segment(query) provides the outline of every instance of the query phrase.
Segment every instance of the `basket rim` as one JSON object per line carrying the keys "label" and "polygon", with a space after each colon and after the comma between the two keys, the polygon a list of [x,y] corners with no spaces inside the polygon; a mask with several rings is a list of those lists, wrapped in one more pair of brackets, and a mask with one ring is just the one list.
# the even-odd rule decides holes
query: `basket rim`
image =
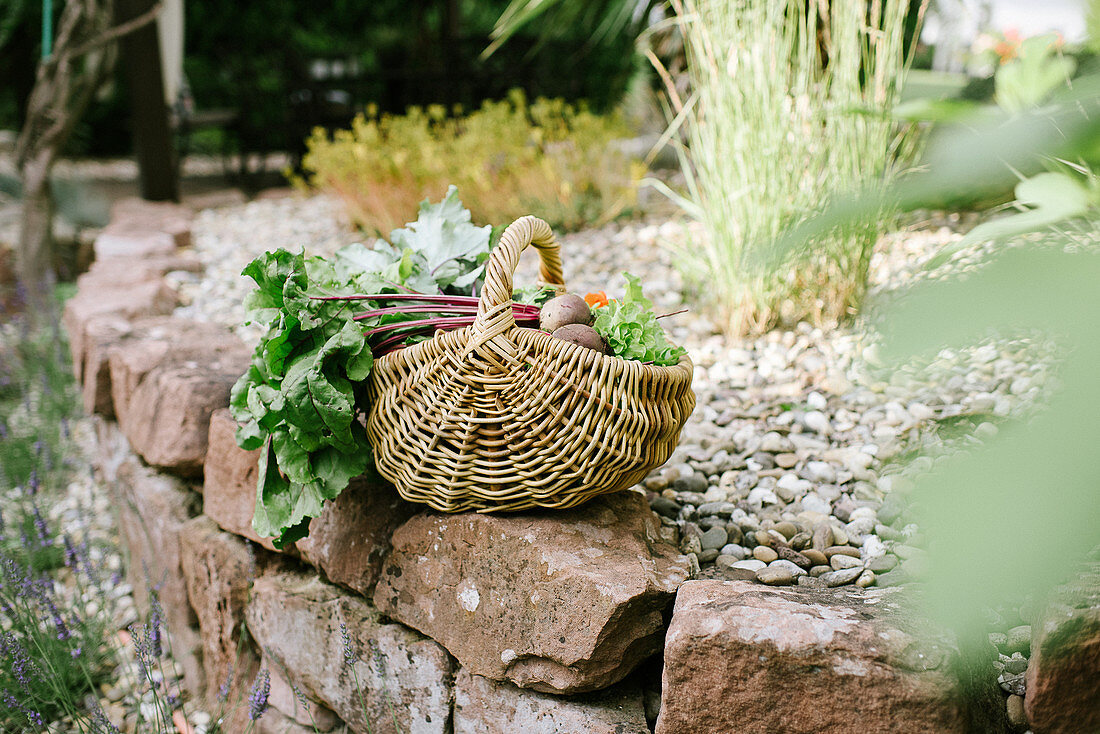
{"label": "basket rim", "polygon": [[[593,369],[604,360],[611,360],[619,371],[640,369],[643,375],[659,379],[674,379],[684,376],[690,385],[694,373],[692,360],[686,350],[675,365],[654,365],[599,352],[555,338],[551,334],[540,329],[516,326],[509,332],[508,337],[515,341],[517,336],[524,341],[533,340],[535,348],[545,351],[558,352],[552,356],[564,356],[575,349],[593,353]],[[421,352],[430,349],[428,345],[438,339],[458,339],[460,343],[466,343],[472,335],[473,326],[467,326],[460,329],[448,330],[439,330],[429,339],[377,357],[371,375],[377,370],[388,370],[405,360],[414,362],[421,361]]]}

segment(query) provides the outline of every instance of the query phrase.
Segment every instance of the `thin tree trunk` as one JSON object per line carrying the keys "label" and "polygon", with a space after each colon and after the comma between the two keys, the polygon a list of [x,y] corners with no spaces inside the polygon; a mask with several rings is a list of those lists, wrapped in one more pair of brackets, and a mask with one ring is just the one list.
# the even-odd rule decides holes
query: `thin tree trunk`
{"label": "thin tree trunk", "polygon": [[113,67],[116,55],[113,46],[118,38],[152,22],[160,8],[158,4],[144,14],[112,28],[113,0],[68,0],[60,18],[53,54],[39,63],[35,84],[27,104],[27,114],[16,145],[16,162],[22,178],[24,193],[21,230],[17,254],[17,273],[31,303],[40,302],[54,282],[52,221],[54,208],[50,187],[50,174],[53,164],[94,95]]}
{"label": "thin tree trunk", "polygon": [[49,151],[38,151],[35,157],[24,161],[21,172],[23,187],[23,199],[21,245],[17,254],[17,273],[32,306],[54,286],[53,258],[54,248],[52,225],[54,210],[54,202],[51,194],[49,176],[53,160]]}

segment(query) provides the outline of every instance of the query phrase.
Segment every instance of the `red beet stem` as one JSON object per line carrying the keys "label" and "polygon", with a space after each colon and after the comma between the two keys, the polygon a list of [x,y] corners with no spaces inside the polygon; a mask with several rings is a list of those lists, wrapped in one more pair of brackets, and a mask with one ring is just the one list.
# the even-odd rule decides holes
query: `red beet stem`
{"label": "red beet stem", "polygon": [[[388,315],[404,313],[477,314],[477,306],[473,304],[469,305],[436,306],[432,305],[404,305],[389,307],[366,312],[353,317],[356,320],[361,320]],[[513,304],[513,313],[515,318],[538,318],[538,309],[524,304]]]}
{"label": "red beet stem", "polygon": [[477,304],[480,298],[473,296],[458,296],[431,294],[423,294],[412,292],[406,293],[384,294],[360,294],[345,296],[309,296],[314,300],[332,301],[337,300],[374,300],[378,301],[393,300],[405,300],[448,303],[454,305]]}

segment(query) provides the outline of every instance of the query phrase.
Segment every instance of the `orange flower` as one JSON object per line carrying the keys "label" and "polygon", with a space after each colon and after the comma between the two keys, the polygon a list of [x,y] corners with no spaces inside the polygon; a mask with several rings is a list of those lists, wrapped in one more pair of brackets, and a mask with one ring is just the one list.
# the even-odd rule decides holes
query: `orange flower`
{"label": "orange flower", "polygon": [[609,301],[605,292],[603,291],[599,291],[594,293],[588,293],[584,298],[585,302],[592,308],[599,308],[608,305]]}

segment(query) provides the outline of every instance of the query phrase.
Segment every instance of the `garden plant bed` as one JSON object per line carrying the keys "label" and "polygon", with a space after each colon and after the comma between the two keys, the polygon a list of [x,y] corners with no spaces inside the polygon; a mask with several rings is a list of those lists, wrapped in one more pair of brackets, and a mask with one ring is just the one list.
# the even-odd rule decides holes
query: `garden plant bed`
{"label": "garden plant bed", "polygon": [[[315,197],[268,200],[200,214],[191,222],[190,245],[167,262],[156,237],[119,259],[100,259],[66,314],[88,408],[98,413],[97,478],[115,499],[138,607],[149,578],[155,578],[191,699],[186,711],[198,730],[209,725],[228,671],[232,696],[247,691],[261,666],[271,677],[271,710],[256,722],[259,731],[334,730],[346,724],[354,731],[532,731],[659,732],[742,730],[896,731],[899,713],[911,731],[1000,731],[1022,697],[1031,618],[1007,615],[999,622],[1000,659],[989,649],[986,667],[964,668],[953,640],[907,621],[900,595],[921,564],[920,531],[907,517],[907,476],[936,462],[895,463],[917,447],[932,458],[966,446],[1042,396],[1049,369],[1031,344],[997,342],[943,355],[923,370],[889,377],[868,364],[866,340],[858,329],[774,331],[756,340],[731,345],[694,307],[662,243],[686,236],[680,224],[634,221],[563,237],[564,271],[575,291],[615,290],[624,265],[641,276],[660,311],[694,308],[665,326],[693,357],[698,405],[671,460],[634,489],[566,512],[445,516],[403,503],[384,482],[366,476],[312,522],[310,537],[278,552],[251,531],[257,456],[236,447],[226,406],[235,368],[258,333],[243,324],[244,264],[267,249],[285,245],[324,255],[356,238],[338,225],[332,202]],[[873,289],[885,294],[935,247],[958,237],[957,222],[947,219],[884,238],[874,264]],[[715,675],[758,681],[711,698]],[[149,287],[110,288],[111,279],[137,269]],[[247,711],[239,707],[224,731],[244,731]],[[158,297],[163,285],[184,304],[175,308]],[[244,342],[214,348],[234,328]],[[533,257],[515,279],[533,279]]]}

